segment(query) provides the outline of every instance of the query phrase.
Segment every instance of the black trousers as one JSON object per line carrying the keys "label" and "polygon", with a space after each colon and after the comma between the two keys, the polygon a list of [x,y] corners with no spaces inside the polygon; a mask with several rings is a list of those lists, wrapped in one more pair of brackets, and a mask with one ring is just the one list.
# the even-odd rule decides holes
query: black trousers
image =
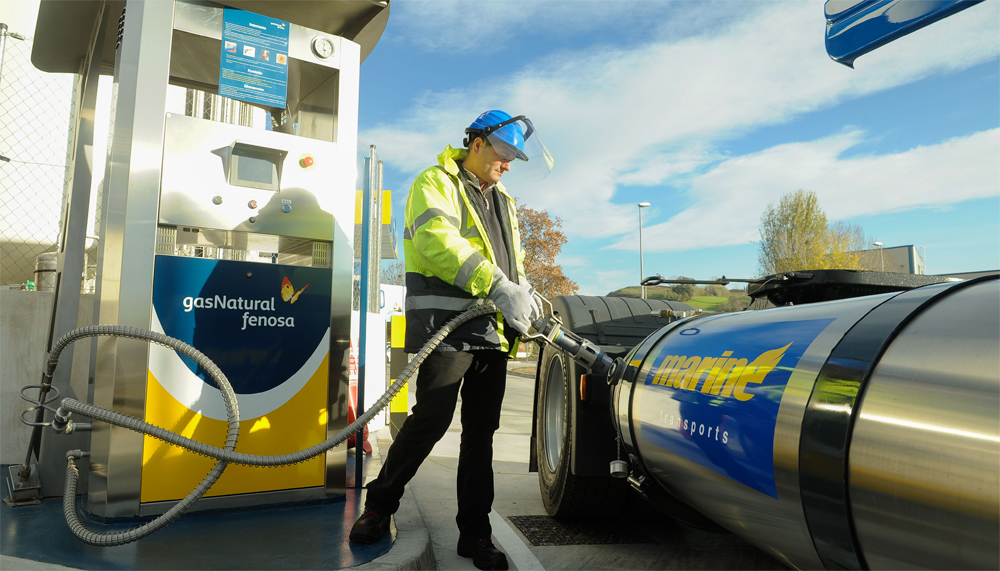
{"label": "black trousers", "polygon": [[405,486],[435,445],[447,431],[454,415],[458,394],[461,389],[462,402],[461,419],[462,429],[457,478],[458,513],[456,519],[461,536],[470,540],[491,537],[491,528],[488,517],[494,498],[494,485],[492,464],[494,432],[498,429],[506,378],[506,354],[498,351],[434,352],[421,364],[416,382],[416,403],[389,450],[378,477],[367,486],[366,506],[384,513],[396,513]]}

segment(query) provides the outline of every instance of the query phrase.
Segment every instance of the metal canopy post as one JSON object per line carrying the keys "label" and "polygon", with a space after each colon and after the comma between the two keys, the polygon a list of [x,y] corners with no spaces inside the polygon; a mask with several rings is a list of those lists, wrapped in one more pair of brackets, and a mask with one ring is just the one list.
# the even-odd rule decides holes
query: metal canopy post
{"label": "metal canopy post", "polygon": [[[99,301],[101,322],[148,329],[150,324],[154,250],[156,241],[164,130],[163,112],[166,102],[175,2],[145,2],[130,0],[126,3],[124,23],[116,65],[114,129],[106,179],[107,209],[103,215],[101,297]],[[89,510],[102,517],[132,516],[138,513],[141,469],[143,435],[97,422],[93,431],[89,499]],[[97,340],[98,357],[94,396],[94,405],[143,418],[149,346],[143,341],[102,337]]]}
{"label": "metal canopy post", "polygon": [[[101,62],[100,57],[105,42],[108,14],[104,9],[96,21],[95,38],[92,51],[81,67],[83,87],[73,164],[74,173],[66,202],[67,206],[63,227],[57,276],[56,297],[47,350],[53,342],[77,327],[81,290],[81,281],[84,271],[87,225],[92,184],[92,172],[87,156],[93,152],[94,120]],[[81,432],[66,436],[44,431],[40,438],[39,471],[44,496],[59,495],[63,488],[65,476],[65,452],[70,449],[89,448],[90,433]],[[73,345],[64,350],[60,366],[54,371],[52,383],[62,397],[78,398],[70,384],[73,358]],[[88,460],[83,458],[80,464],[86,469]]]}
{"label": "metal canopy post", "polygon": [[[360,280],[359,321],[358,366],[358,379],[356,411],[359,418],[364,412],[364,397],[367,373],[367,322],[371,301],[372,279],[374,275],[377,288],[378,272],[373,270],[373,264],[378,265],[379,259],[373,257],[372,233],[381,231],[380,225],[373,224],[373,217],[377,212],[378,179],[376,146],[370,145],[370,157],[365,159],[362,207],[362,238]],[[364,426],[356,433],[355,448],[355,470],[354,479],[356,488],[364,487],[363,471],[364,451]]]}

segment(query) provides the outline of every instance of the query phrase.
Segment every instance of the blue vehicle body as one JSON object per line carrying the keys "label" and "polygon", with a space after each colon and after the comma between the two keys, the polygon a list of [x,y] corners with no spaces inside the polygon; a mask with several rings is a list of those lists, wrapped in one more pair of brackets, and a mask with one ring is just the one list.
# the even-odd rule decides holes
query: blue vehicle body
{"label": "blue vehicle body", "polygon": [[825,41],[828,55],[836,62],[852,67],[855,59],[901,37],[939,20],[979,3],[984,0],[828,0],[825,5],[825,15],[827,19]]}

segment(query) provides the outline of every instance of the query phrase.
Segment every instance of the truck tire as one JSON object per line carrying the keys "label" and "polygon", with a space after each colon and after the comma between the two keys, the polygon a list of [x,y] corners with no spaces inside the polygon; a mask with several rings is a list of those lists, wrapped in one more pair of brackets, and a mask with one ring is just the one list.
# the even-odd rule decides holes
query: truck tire
{"label": "truck tire", "polygon": [[[543,347],[537,377],[533,459],[537,463],[542,501],[548,515],[555,517],[589,517],[612,518],[624,512],[632,490],[626,480],[611,478],[606,465],[612,458],[604,458],[605,454],[614,455],[614,440],[607,403],[581,403],[576,382],[585,370],[575,364],[566,354],[551,347]],[[552,300],[553,309],[566,328],[609,350],[613,345],[622,354],[654,331],[667,324],[667,320],[651,315],[659,310],[692,311],[691,307],[684,303],[630,298],[583,296],[561,296]],[[588,418],[600,424],[608,423],[609,435],[601,434],[598,426],[582,427],[573,424]],[[579,474],[584,456],[573,458],[574,454],[583,454],[582,449],[591,456],[588,466],[601,464],[596,468],[591,467],[586,475]],[[586,432],[594,442],[574,442],[573,437]]]}
{"label": "truck tire", "polygon": [[607,477],[585,477],[572,474],[570,468],[572,417],[570,404],[573,394],[570,374],[575,366],[562,352],[549,349],[543,351],[538,384],[538,412],[535,419],[537,436],[535,440],[541,498],[546,511],[550,516],[559,518],[580,517],[600,517],[611,518],[618,515],[628,496],[628,486],[626,480]]}

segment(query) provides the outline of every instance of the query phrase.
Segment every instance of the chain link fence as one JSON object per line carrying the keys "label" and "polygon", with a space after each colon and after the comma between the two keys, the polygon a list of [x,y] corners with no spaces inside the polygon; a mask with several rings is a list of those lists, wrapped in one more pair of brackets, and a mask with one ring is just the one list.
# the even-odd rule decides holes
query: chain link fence
{"label": "chain link fence", "polygon": [[36,258],[41,253],[55,251],[60,240],[61,222],[65,205],[65,191],[72,175],[68,167],[72,152],[78,84],[78,76],[73,74],[50,74],[39,71],[31,63],[32,40],[4,27],[0,28],[0,157],[0,286],[21,287],[25,282],[33,280]]}
{"label": "chain link fence", "polygon": [[[51,74],[39,71],[31,63],[32,39],[4,29],[0,33],[0,153],[0,280],[0,286],[20,288],[34,279],[38,254],[58,251],[65,212],[67,190],[72,182],[72,158],[80,76],[75,74]],[[94,148],[90,159],[93,175],[91,205],[88,219],[82,292],[91,294],[95,291],[107,149],[106,142],[113,137],[116,96],[112,78],[106,76],[102,79],[97,103]],[[255,114],[249,105],[210,93],[170,86],[166,111],[218,121],[263,128],[263,110]]]}

